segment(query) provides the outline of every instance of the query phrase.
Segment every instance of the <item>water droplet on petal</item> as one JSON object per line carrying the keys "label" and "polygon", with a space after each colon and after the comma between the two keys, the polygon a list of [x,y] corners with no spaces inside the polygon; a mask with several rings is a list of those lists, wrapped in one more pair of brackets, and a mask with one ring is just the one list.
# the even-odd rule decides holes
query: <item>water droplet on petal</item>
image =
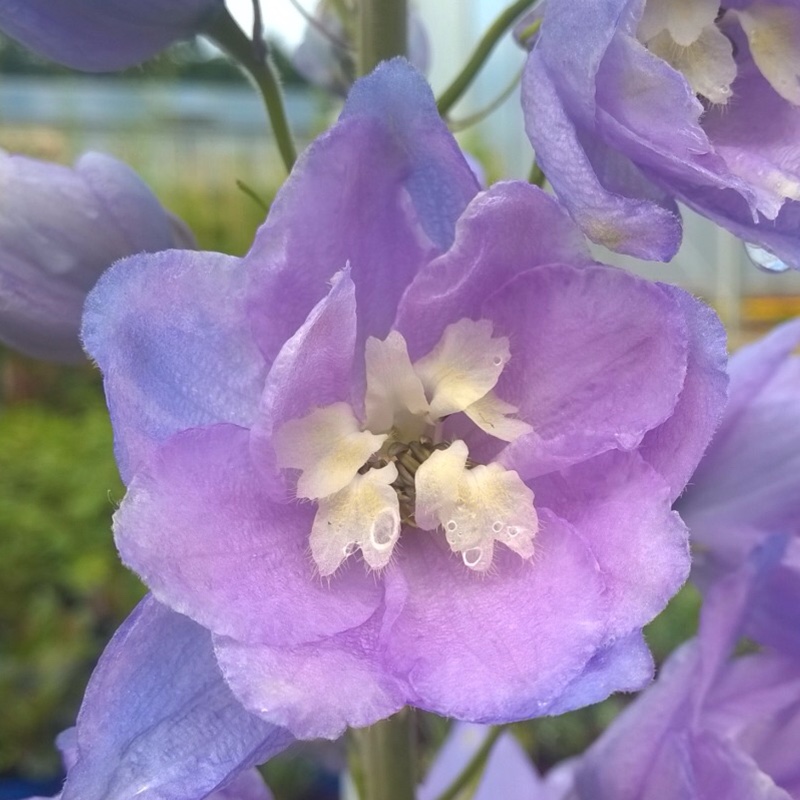
{"label": "water droplet on petal", "polygon": [[503,362],[503,358],[500,356],[495,356],[493,359],[493,365],[497,367],[502,366]]}
{"label": "water droplet on petal", "polygon": [[370,537],[372,543],[376,549],[385,549],[393,544],[397,530],[394,515],[390,513],[381,513],[376,518],[371,526]]}
{"label": "water droplet on petal", "polygon": [[748,256],[755,266],[767,272],[774,273],[780,273],[785,272],[790,269],[790,266],[766,249],[750,243],[745,243],[745,249]]}
{"label": "water droplet on petal", "polygon": [[452,532],[456,530],[458,526],[456,521],[455,520],[451,520],[446,523],[445,527],[447,531]]}
{"label": "water droplet on petal", "polygon": [[474,547],[467,550],[462,553],[462,559],[465,565],[470,568],[475,568],[481,560],[482,556],[482,548],[478,547]]}
{"label": "water droplet on petal", "polygon": [[495,521],[493,525],[492,524],[492,529],[494,533],[500,533],[503,527],[503,523],[500,521]]}
{"label": "water droplet on petal", "polygon": [[512,525],[513,526],[508,526],[506,530],[509,537],[516,537],[520,532],[520,528]]}

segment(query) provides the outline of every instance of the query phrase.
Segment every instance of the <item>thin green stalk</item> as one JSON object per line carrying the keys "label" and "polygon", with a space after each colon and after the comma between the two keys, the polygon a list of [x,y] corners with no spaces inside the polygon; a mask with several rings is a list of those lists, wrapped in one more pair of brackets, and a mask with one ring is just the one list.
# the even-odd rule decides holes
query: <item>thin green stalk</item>
{"label": "thin green stalk", "polygon": [[274,67],[258,45],[251,41],[239,27],[226,10],[218,14],[204,33],[238,62],[254,81],[263,99],[281,157],[287,170],[290,172],[296,160],[296,151],[287,119],[279,83]]}
{"label": "thin green stalk", "polygon": [[506,726],[497,726],[490,731],[474,756],[455,780],[436,800],[454,800],[477,779],[484,768],[492,749],[499,738],[506,730]]}
{"label": "thin green stalk", "polygon": [[500,15],[485,33],[463,69],[450,85],[439,97],[437,104],[440,115],[444,117],[452,107],[463,95],[468,88],[498,42],[507,31],[525,10],[532,6],[535,0],[518,0],[504,11]]}
{"label": "thin green stalk", "polygon": [[355,759],[351,759],[351,770],[361,793],[360,800],[415,800],[417,777],[416,760],[416,735],[413,710],[407,708],[391,717],[366,728],[353,730],[351,734],[355,750]]}
{"label": "thin green stalk", "polygon": [[381,61],[405,54],[407,49],[408,5],[407,0],[360,0],[359,9],[359,36],[358,69],[360,75],[369,74]]}
{"label": "thin green stalk", "polygon": [[451,119],[448,123],[449,129],[455,133],[465,130],[474,125],[480,122],[491,114],[503,104],[513,92],[519,83],[523,72],[521,70],[499,95],[482,109],[462,119],[456,120]]}

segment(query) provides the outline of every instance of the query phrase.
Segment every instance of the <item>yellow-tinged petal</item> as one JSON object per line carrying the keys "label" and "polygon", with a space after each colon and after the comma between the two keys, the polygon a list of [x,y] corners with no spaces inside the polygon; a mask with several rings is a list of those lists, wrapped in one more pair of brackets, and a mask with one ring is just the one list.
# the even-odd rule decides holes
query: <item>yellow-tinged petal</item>
{"label": "yellow-tinged petal", "polygon": [[403,336],[393,330],[384,341],[371,337],[367,339],[365,352],[367,388],[365,399],[367,426],[372,432],[388,432],[395,426],[411,438],[418,436],[424,429],[429,408],[423,386],[411,363]]}
{"label": "yellow-tinged petal", "polygon": [[511,442],[533,430],[531,425],[512,416],[518,412],[517,407],[504,401],[491,391],[483,397],[468,407],[464,413],[480,428],[489,435],[507,442]]}
{"label": "yellow-tinged petal", "polygon": [[397,469],[392,463],[380,469],[373,469],[363,474],[358,474],[343,490],[321,500],[311,531],[310,544],[313,558],[322,576],[332,575],[344,560],[360,548],[365,561],[372,569],[380,569],[389,563],[393,549],[400,534],[401,524],[397,495],[391,484],[397,477]]}
{"label": "yellow-tinged petal", "polygon": [[510,354],[508,338],[504,337],[493,337],[491,321],[463,319],[445,328],[441,339],[432,351],[414,364],[414,369],[422,381],[430,401],[430,414],[435,421],[450,414],[463,411],[487,394],[496,384]]}
{"label": "yellow-tinged petal", "polygon": [[648,0],[637,31],[638,38],[646,43],[665,30],[678,46],[686,47],[696,42],[704,29],[715,22],[720,6],[719,0]]}
{"label": "yellow-tinged petal", "polygon": [[273,440],[279,467],[299,469],[301,473],[297,486],[297,497],[312,499],[323,498],[338,492],[349,484],[372,454],[378,451],[387,437],[360,430],[360,426],[349,404],[341,402],[312,411],[305,417],[287,422],[277,432]]}
{"label": "yellow-tinged petal", "polygon": [[443,526],[450,549],[460,554],[465,565],[476,571],[487,571],[491,565],[495,542],[501,542],[523,558],[530,558],[534,552],[533,539],[538,530],[538,517],[533,504],[533,494],[515,471],[507,470],[496,464],[466,469],[466,444],[455,441],[447,450],[434,452],[417,470],[415,519],[420,526],[430,529],[434,520]]}

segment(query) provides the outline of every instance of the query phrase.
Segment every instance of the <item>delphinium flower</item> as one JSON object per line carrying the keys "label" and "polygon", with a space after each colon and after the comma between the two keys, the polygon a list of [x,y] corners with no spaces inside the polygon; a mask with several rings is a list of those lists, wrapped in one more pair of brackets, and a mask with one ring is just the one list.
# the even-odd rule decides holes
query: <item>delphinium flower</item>
{"label": "delphinium flower", "polygon": [[105,268],[123,256],[145,251],[151,252],[177,246],[192,247],[195,241],[185,225],[166,211],[139,177],[129,167],[109,156],[93,153],[84,154],[72,168],[0,152],[0,342],[37,358],[55,361],[81,361],[84,357],[78,335],[85,297]]}
{"label": "delphinium flower", "polygon": [[614,250],[646,258],[669,260],[680,246],[681,228],[675,198],[763,250],[754,252],[763,263],[779,260],[800,267],[800,149],[800,84],[798,80],[800,45],[800,6],[784,0],[698,0],[688,3],[677,0],[600,0],[594,1],[546,0],[542,26],[526,68],[523,99],[527,129],[539,161],[555,191],[590,238]]}
{"label": "delphinium flower", "polygon": [[126,0],[0,0],[0,30],[40,55],[76,69],[92,72],[114,71],[135,65],[154,55],[175,41],[190,37],[197,33],[224,9],[224,0],[137,0],[133,3]]}
{"label": "delphinium flower", "polygon": [[61,737],[68,769],[60,800],[199,800],[210,795],[215,800],[258,800],[271,796],[257,775],[247,771],[286,748],[294,740],[288,733],[247,712],[232,694],[216,665],[210,631],[146,597],[110,641],[92,675],[74,728]]}
{"label": "delphinium flower", "polygon": [[244,260],[218,254],[174,251],[125,259],[106,273],[87,301],[83,332],[87,349],[103,371],[120,469],[129,491],[115,517],[115,537],[123,560],[138,572],[160,602],[207,629],[224,679],[246,709],[302,738],[338,736],[346,726],[367,726],[409,705],[467,721],[496,722],[557,713],[645,685],[653,668],[641,631],[685,580],[689,565],[685,526],[671,509],[718,423],[725,395],[724,336],[714,313],[686,293],[591,261],[580,233],[555,201],[528,183],[499,183],[483,193],[438,114],[429,87],[407,62],[395,59],[355,84],[338,124],[305,150]]}
{"label": "delphinium flower", "polygon": [[[321,0],[317,4],[302,40],[292,56],[292,64],[310,83],[335,94],[345,96],[356,78],[356,29],[358,22],[359,5],[357,0],[346,2],[332,2],[328,0]],[[408,52],[410,61],[420,72],[427,72],[430,59],[428,36],[419,14],[413,6],[409,9],[408,28]]]}
{"label": "delphinium flower", "polygon": [[783,325],[758,342],[741,349],[730,359],[731,384],[729,402],[719,430],[676,507],[687,522],[696,554],[693,572],[695,581],[704,588],[726,573],[739,568],[755,548],[774,536],[786,537],[786,551],[780,566],[770,572],[770,579],[760,581],[758,591],[752,593],[750,615],[754,628],[748,635],[800,655],[800,621],[797,610],[800,606],[800,356],[792,354],[800,344],[800,319]]}
{"label": "delphinium flower", "polygon": [[[726,576],[711,589],[703,607],[699,635],[673,654],[662,669],[657,682],[632,704],[584,755],[565,767],[575,782],[566,796],[572,800],[794,800],[800,797],[800,764],[797,757],[797,744],[800,733],[800,660],[768,650],[732,658],[735,644],[748,625],[753,591],[776,565],[773,543],[769,542],[738,570]],[[796,626],[800,620],[797,606],[793,605]]]}

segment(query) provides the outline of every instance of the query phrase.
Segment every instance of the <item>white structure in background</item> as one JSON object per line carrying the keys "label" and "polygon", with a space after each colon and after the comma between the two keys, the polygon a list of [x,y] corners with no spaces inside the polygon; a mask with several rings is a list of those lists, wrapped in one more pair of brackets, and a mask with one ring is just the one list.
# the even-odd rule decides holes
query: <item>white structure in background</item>
{"label": "white structure in background", "polygon": [[[684,208],[684,242],[676,258],[669,264],[645,262],[612,254],[596,247],[597,258],[621,265],[647,277],[678,283],[714,302],[733,332],[739,325],[740,295],[800,294],[800,272],[768,273],[759,270],[749,261],[739,239]],[[437,94],[452,80],[481,36],[510,0],[417,0],[431,38],[432,54],[431,82]],[[472,129],[485,144],[501,154],[505,173],[510,177],[525,178],[529,172],[533,154],[525,134],[519,99],[519,91],[515,91],[495,113]],[[524,64],[524,55],[509,36],[498,45],[478,79],[452,113],[455,119],[466,117],[492,102]]]}

